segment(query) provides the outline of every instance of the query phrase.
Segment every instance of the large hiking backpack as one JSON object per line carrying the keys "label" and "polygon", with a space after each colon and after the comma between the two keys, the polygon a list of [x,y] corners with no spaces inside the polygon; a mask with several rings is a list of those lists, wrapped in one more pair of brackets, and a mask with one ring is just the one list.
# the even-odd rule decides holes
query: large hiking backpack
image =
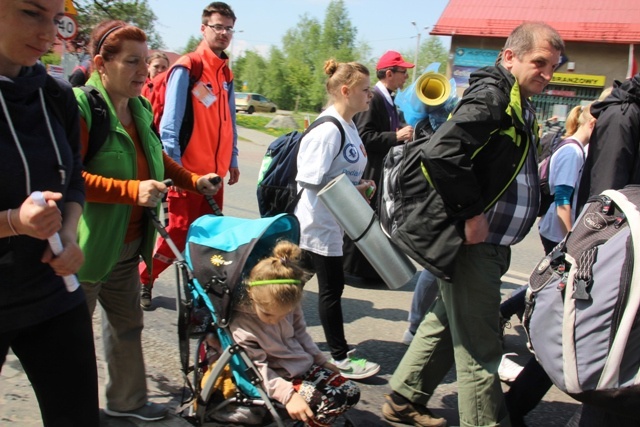
{"label": "large hiking backpack", "polygon": [[390,237],[394,235],[397,230],[405,221],[410,212],[414,210],[418,201],[424,201],[429,191],[429,186],[421,168],[421,147],[428,142],[434,132],[427,117],[416,123],[415,134],[417,138],[404,144],[392,147],[384,159],[378,195],[378,214],[382,230]]}
{"label": "large hiking backpack", "polygon": [[540,162],[538,168],[540,187],[540,204],[537,217],[544,216],[549,209],[554,199],[554,193],[552,193],[549,183],[550,162],[553,155],[562,147],[569,144],[575,144],[579,146],[583,156],[584,161],[584,149],[581,143],[573,138],[569,137],[556,144],[552,149],[551,153]]}
{"label": "large hiking backpack", "polygon": [[[203,70],[203,64],[201,56],[195,52],[187,54],[191,64],[189,70],[189,81],[188,88],[186,92],[186,106],[180,129],[179,142],[182,154],[184,152],[192,134],[194,122],[194,118],[192,100],[192,89],[202,76]],[[154,125],[158,131],[160,128],[160,122],[164,112],[166,91],[167,83],[171,70],[156,76],[145,84],[142,91],[142,95],[148,99],[152,106],[154,117]]]}
{"label": "large hiking backpack", "polygon": [[297,157],[302,138],[315,127],[326,122],[331,122],[337,126],[341,135],[341,146],[336,157],[341,153],[345,143],[345,131],[338,119],[331,116],[322,116],[313,122],[304,133],[293,131],[281,136],[270,144],[265,154],[261,165],[258,179],[257,196],[259,210],[261,217],[268,217],[283,213],[292,213],[301,195],[297,190],[296,176],[297,172]]}
{"label": "large hiking backpack", "polygon": [[629,186],[620,191],[608,190],[597,196],[590,198],[571,231],[555,249],[541,260],[530,276],[523,324],[528,335],[530,348],[555,385],[578,400],[594,404],[601,404],[621,415],[627,411],[637,417],[637,406],[640,402],[640,320],[637,313],[640,303],[640,201],[640,186]]}

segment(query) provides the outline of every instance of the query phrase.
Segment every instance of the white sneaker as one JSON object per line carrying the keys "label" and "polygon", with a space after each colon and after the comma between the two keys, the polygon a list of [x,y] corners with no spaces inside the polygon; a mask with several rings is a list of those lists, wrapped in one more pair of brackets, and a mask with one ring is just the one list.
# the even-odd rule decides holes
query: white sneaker
{"label": "white sneaker", "polygon": [[380,365],[366,360],[366,359],[355,357],[355,348],[347,353],[347,358],[341,361],[336,361],[331,358],[331,362],[338,367],[342,376],[348,379],[363,379],[374,375],[380,371]]}
{"label": "white sneaker", "polygon": [[408,328],[406,331],[405,329],[402,339],[402,343],[408,346],[409,345],[410,345],[414,337],[414,335]]}
{"label": "white sneaker", "polygon": [[523,367],[515,362],[507,358],[507,356],[517,356],[517,353],[507,353],[502,356],[500,364],[498,368],[498,374],[501,381],[508,383],[510,383],[514,381],[523,369]]}

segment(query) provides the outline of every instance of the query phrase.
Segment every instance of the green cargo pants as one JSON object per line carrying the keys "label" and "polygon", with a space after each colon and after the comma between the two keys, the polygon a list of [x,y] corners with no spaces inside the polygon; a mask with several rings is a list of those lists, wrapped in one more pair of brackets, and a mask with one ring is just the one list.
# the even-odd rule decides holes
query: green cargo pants
{"label": "green cargo pants", "polygon": [[459,413],[461,426],[494,426],[509,427],[510,423],[497,371],[501,359],[502,349],[499,337],[499,313],[501,278],[508,269],[510,261],[510,248],[486,243],[462,246],[457,256],[452,283],[438,279],[441,296],[436,301],[420,325],[411,344],[396,370],[390,382],[392,389],[411,401],[425,405],[437,387],[455,362],[457,376]]}

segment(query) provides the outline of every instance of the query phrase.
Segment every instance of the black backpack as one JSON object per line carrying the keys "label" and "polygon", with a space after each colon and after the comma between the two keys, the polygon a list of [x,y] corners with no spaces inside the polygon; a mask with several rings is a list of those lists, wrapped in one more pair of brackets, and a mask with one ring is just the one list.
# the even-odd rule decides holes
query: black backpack
{"label": "black backpack", "polygon": [[584,152],[582,144],[578,141],[572,138],[566,138],[554,146],[550,154],[540,162],[538,170],[540,181],[540,204],[538,212],[538,217],[544,216],[549,209],[554,199],[554,195],[551,191],[549,184],[549,178],[550,162],[553,155],[556,152],[562,147],[569,144],[575,144],[579,145],[582,151],[584,161]]}
{"label": "black backpack", "polygon": [[268,217],[283,213],[293,213],[302,192],[298,192],[296,180],[297,170],[297,156],[302,138],[315,127],[326,122],[331,122],[337,126],[341,135],[341,144],[338,156],[345,144],[345,132],[339,120],[331,116],[322,116],[313,122],[304,133],[293,131],[278,138],[270,144],[264,156],[260,169],[258,180],[257,194],[258,206],[261,217]]}
{"label": "black backpack", "polygon": [[545,159],[549,157],[553,152],[558,143],[562,140],[562,135],[564,134],[564,130],[562,126],[546,132],[540,139],[540,153],[538,161],[541,162]]}
{"label": "black backpack", "polygon": [[383,162],[383,169],[380,180],[377,209],[381,227],[388,236],[393,236],[398,228],[402,226],[410,212],[416,208],[416,204],[425,200],[429,190],[429,185],[421,169],[421,147],[429,141],[434,132],[427,117],[417,123],[414,132],[417,138],[404,144],[395,146],[390,149]]}
{"label": "black backpack", "polygon": [[[95,87],[89,86],[81,86],[80,88],[85,93],[91,109],[91,127],[89,131],[89,144],[87,152],[83,159],[83,164],[87,164],[99,150],[106,141],[110,128],[110,124],[108,108],[106,102],[100,93]],[[44,93],[47,104],[52,110],[54,114],[61,123],[69,123],[66,110],[57,100],[59,88],[55,78],[51,76],[47,76],[47,80],[44,89]],[[143,98],[143,104],[148,104],[147,100]]]}

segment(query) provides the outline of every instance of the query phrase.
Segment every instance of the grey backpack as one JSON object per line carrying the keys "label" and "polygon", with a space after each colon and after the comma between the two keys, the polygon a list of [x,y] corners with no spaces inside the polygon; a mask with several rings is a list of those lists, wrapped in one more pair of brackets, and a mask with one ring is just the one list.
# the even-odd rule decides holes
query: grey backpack
{"label": "grey backpack", "polygon": [[541,260],[530,276],[526,308],[523,322],[529,338],[529,347],[556,386],[578,400],[607,407],[620,414],[628,413],[637,415],[637,409],[640,402],[640,320],[638,313],[640,302],[640,232],[640,186],[629,186],[620,191],[608,190],[588,201],[567,237],[549,254]]}

